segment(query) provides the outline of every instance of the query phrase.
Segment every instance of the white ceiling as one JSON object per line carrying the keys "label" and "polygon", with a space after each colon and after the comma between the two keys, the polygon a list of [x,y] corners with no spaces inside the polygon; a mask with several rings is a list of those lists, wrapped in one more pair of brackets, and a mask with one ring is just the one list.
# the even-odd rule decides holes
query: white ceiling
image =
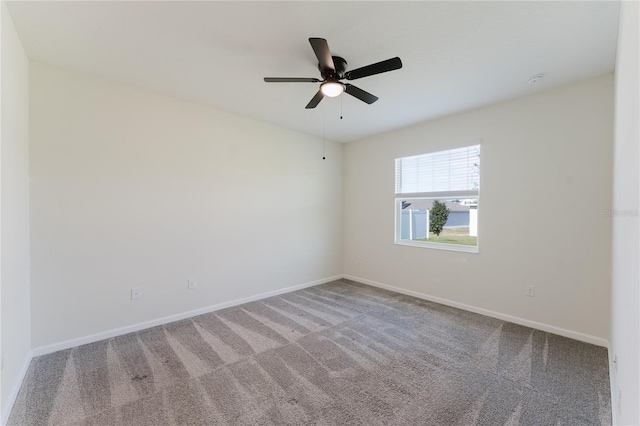
{"label": "white ceiling", "polygon": [[[407,125],[571,83],[614,71],[619,2],[615,1],[560,2],[182,2],[8,2],[8,7],[29,58],[243,115],[309,134],[322,136],[324,119],[327,139],[346,142]],[[351,82],[381,98],[370,106],[346,94],[334,99],[324,99],[314,111],[303,108],[317,91],[317,83],[264,84],[264,76],[319,77],[317,62],[307,38],[326,37],[333,54],[344,57],[352,69],[397,56],[403,60],[403,69]],[[535,73],[546,73],[544,81],[535,85],[525,83]],[[338,119],[342,108],[344,120]]]}

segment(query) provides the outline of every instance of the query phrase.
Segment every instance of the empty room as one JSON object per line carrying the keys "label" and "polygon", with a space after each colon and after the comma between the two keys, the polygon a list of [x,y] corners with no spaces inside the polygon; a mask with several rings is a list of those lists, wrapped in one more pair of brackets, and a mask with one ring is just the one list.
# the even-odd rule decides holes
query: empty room
{"label": "empty room", "polygon": [[640,425],[640,9],[638,1],[416,2],[28,1],[1,1],[0,216],[0,424],[13,426],[214,425]]}

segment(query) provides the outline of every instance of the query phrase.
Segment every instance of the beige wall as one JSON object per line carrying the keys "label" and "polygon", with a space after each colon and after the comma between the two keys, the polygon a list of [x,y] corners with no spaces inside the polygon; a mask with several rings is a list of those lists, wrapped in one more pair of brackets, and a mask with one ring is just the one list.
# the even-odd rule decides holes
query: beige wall
{"label": "beige wall", "polygon": [[[604,345],[609,337],[609,302],[611,223],[604,210],[611,208],[613,111],[613,75],[607,75],[578,84],[433,121],[348,144],[345,149],[344,271],[347,275],[421,294],[489,313]],[[479,254],[473,254],[394,245],[394,159],[482,140],[481,190],[479,213]],[[535,285],[536,295],[532,298],[525,295],[526,285]]]}
{"label": "beige wall", "polygon": [[0,202],[1,206],[0,221],[0,261],[1,269],[0,280],[1,322],[0,343],[2,362],[2,369],[0,373],[0,423],[6,421],[9,407],[15,397],[30,358],[31,342],[31,329],[29,250],[29,95],[28,75],[29,63],[4,2],[1,2],[1,83],[0,90],[2,94],[1,107],[0,165],[1,177]]}
{"label": "beige wall", "polygon": [[616,66],[615,99],[615,129],[613,206],[620,214],[613,217],[612,278],[612,323],[610,355],[618,361],[611,366],[613,411],[616,424],[627,425],[640,424],[640,231],[638,212],[640,208],[640,133],[639,129],[640,105],[639,65],[640,57],[639,33],[640,11],[638,2],[621,2],[621,14]]}
{"label": "beige wall", "polygon": [[[33,62],[30,70],[31,98],[32,314],[34,348],[101,333],[338,275],[342,269],[342,145],[327,143],[327,161],[322,161],[322,140],[274,126]],[[130,298],[131,287],[142,287],[142,298],[133,302]],[[188,279],[196,280],[196,290],[187,290]]]}

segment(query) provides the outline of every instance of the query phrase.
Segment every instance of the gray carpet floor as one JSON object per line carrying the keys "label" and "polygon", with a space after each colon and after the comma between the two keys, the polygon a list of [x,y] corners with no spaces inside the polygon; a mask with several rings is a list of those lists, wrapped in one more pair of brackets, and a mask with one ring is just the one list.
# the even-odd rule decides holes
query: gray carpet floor
{"label": "gray carpet floor", "polygon": [[609,379],[606,349],[548,333],[345,280],[341,280],[181,321],[35,358],[31,364],[8,423],[11,425],[234,425],[611,425]]}

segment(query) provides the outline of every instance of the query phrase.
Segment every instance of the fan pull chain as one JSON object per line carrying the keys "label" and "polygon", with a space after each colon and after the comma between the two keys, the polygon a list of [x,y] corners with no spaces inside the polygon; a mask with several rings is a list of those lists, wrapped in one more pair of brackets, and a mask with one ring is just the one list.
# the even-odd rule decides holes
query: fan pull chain
{"label": "fan pull chain", "polygon": [[323,155],[322,159],[325,160],[326,160],[326,150],[325,131],[325,119],[326,115],[325,113],[325,109],[324,104],[322,108],[323,116]]}
{"label": "fan pull chain", "polygon": [[343,96],[340,96],[341,108],[341,113],[340,118],[342,121],[343,117]]}

